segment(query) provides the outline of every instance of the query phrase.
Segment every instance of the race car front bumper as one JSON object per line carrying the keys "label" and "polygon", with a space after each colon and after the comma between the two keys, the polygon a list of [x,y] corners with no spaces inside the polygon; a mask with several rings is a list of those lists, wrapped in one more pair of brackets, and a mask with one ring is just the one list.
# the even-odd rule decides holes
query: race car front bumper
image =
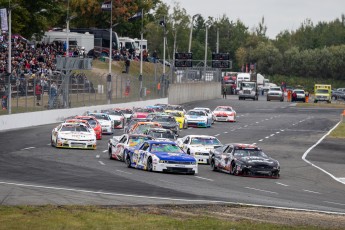
{"label": "race car front bumper", "polygon": [[167,163],[153,163],[153,171],[165,172],[176,173],[196,174],[198,173],[198,166],[195,162],[195,164],[185,164],[181,162],[181,164]]}

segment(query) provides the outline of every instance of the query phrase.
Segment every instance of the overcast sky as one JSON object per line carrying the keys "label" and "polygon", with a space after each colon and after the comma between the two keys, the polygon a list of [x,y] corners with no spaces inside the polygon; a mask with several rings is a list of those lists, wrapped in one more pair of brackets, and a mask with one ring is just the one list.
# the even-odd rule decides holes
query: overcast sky
{"label": "overcast sky", "polygon": [[[221,17],[225,14],[230,20],[235,21],[239,19],[251,30],[253,27],[258,25],[264,15],[267,31],[266,35],[273,39],[280,32],[284,30],[295,30],[299,28],[302,22],[309,18],[315,25],[321,21],[329,22],[341,17],[342,14],[345,14],[345,0],[243,0],[245,1],[237,0],[176,0],[182,8],[186,9],[188,15],[193,15],[200,13],[205,19],[209,16],[216,18]],[[169,5],[173,8],[174,0],[161,0],[165,3]]]}

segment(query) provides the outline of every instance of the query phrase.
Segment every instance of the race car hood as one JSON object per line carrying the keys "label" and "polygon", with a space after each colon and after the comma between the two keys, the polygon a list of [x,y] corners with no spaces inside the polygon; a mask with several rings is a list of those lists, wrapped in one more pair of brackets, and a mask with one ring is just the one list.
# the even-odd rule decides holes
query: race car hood
{"label": "race car hood", "polygon": [[148,114],[149,113],[143,112],[137,112],[135,114],[137,119],[138,118],[146,118]]}
{"label": "race car hood", "polygon": [[221,111],[217,112],[212,113],[216,116],[225,116],[234,115],[234,112],[228,111]]}
{"label": "race car hood", "polygon": [[163,127],[167,127],[172,128],[176,126],[176,123],[172,122],[159,122],[162,126]]}
{"label": "race car hood", "polygon": [[95,138],[95,134],[93,133],[81,132],[65,131],[61,131],[63,132],[59,132],[59,138],[69,139],[80,140],[90,140]]}
{"label": "race car hood", "polygon": [[195,158],[191,156],[184,153],[177,153],[159,152],[155,152],[151,154],[153,154],[157,156],[160,160],[170,161],[187,162],[196,162]]}
{"label": "race car hood", "polygon": [[208,146],[202,145],[191,145],[191,148],[196,151],[202,151],[206,150],[207,151],[212,150],[216,148],[220,147],[220,145],[206,145]]}
{"label": "race car hood", "polygon": [[190,115],[185,115],[186,118],[192,120],[198,120],[203,121],[208,118],[206,116],[202,116]]}
{"label": "race car hood", "polygon": [[111,121],[109,120],[98,120],[101,125],[101,126],[110,125],[111,125]]}
{"label": "race car hood", "polygon": [[243,157],[236,159],[248,165],[258,165],[256,164],[265,165],[276,166],[278,165],[278,161],[274,160],[270,158],[259,157],[255,156],[245,156],[247,157]]}

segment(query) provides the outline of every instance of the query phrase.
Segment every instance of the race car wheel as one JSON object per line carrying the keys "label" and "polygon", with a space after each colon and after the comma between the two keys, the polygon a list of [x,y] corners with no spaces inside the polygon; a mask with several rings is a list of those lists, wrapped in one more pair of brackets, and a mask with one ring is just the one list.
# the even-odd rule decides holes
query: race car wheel
{"label": "race car wheel", "polygon": [[52,137],[51,138],[51,146],[54,147],[54,143]]}
{"label": "race car wheel", "polygon": [[111,149],[113,148],[109,147],[108,151],[109,157],[109,159],[113,159],[112,154],[112,150]]}
{"label": "race car wheel", "polygon": [[131,160],[129,155],[127,155],[125,162],[128,168],[131,168]]}
{"label": "race car wheel", "polygon": [[183,129],[187,129],[188,127],[188,125],[186,121],[184,121],[183,125]]}
{"label": "race car wheel", "polygon": [[190,149],[188,149],[187,152],[188,155],[190,155]]}
{"label": "race car wheel", "polygon": [[231,164],[230,173],[230,174],[234,175],[238,175],[237,166],[234,160]]}
{"label": "race car wheel", "polygon": [[210,165],[213,171],[217,171],[217,167],[215,165],[215,161],[213,156],[210,163]]}
{"label": "race car wheel", "polygon": [[147,171],[152,172],[153,168],[152,162],[152,158],[148,158],[147,163]]}
{"label": "race car wheel", "polygon": [[194,170],[193,172],[187,173],[190,175],[195,175],[195,174]]}

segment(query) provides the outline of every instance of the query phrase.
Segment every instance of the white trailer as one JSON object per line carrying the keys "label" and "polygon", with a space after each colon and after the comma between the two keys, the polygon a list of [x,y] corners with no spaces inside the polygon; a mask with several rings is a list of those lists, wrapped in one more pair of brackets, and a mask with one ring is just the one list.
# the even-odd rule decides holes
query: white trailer
{"label": "white trailer", "polygon": [[42,42],[47,43],[51,43],[55,41],[60,41],[64,42],[67,41],[67,37],[68,37],[69,43],[69,47],[72,48],[77,48],[81,49],[82,47],[85,49],[85,53],[87,53],[91,50],[94,49],[94,35],[87,32],[88,33],[81,33],[71,32],[67,33],[66,31],[48,31],[47,33],[46,31],[42,39]]}

